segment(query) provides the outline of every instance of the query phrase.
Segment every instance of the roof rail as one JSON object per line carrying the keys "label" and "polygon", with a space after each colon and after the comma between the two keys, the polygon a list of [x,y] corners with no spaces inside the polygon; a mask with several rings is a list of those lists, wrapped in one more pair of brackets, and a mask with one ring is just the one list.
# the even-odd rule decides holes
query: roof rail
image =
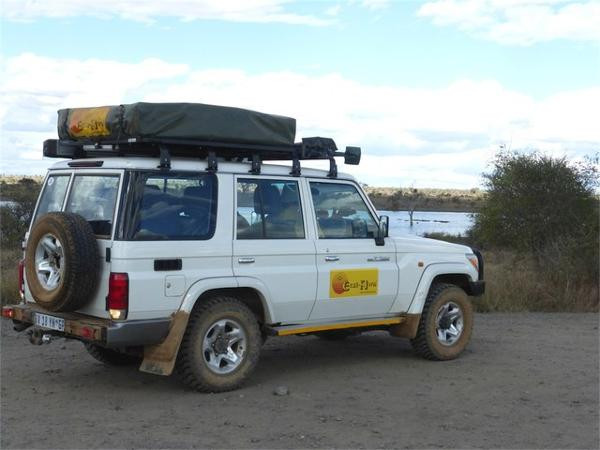
{"label": "roof rail", "polygon": [[217,157],[227,160],[248,161],[252,163],[251,173],[260,173],[261,161],[274,160],[292,160],[291,175],[297,176],[301,174],[300,160],[330,160],[329,177],[337,177],[337,167],[334,157],[344,157],[345,164],[358,165],[361,161],[361,147],[347,147],[344,152],[339,151],[333,139],[318,137],[303,138],[301,143],[289,145],[268,145],[252,143],[203,141],[180,139],[129,138],[125,140],[106,141],[51,139],[43,142],[43,156],[57,158],[79,159],[95,157],[126,156],[147,156],[160,158],[158,168],[169,171],[171,165],[170,160],[172,156],[182,156],[191,158],[206,159],[208,163],[208,170],[217,171]]}

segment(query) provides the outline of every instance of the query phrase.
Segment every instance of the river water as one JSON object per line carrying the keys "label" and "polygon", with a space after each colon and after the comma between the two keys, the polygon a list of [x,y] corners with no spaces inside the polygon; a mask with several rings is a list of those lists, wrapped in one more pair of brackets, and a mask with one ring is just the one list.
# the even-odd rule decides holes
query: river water
{"label": "river water", "polygon": [[408,211],[390,211],[380,210],[379,214],[389,216],[390,229],[389,232],[390,236],[415,235],[421,236],[426,233],[439,232],[455,235],[461,234],[464,235],[469,228],[473,225],[472,213],[456,212],[441,212],[415,211],[413,215],[413,225],[411,228],[410,224]]}

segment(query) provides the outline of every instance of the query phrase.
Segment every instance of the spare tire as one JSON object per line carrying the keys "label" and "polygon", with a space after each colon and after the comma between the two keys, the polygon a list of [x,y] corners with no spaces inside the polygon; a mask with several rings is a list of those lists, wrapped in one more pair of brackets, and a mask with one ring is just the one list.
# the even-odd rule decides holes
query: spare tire
{"label": "spare tire", "polygon": [[50,311],[74,311],[85,305],[92,297],[97,287],[100,270],[100,259],[97,242],[90,224],[80,215],[64,212],[53,212],[41,216],[34,225],[28,237],[25,260],[25,268],[28,287],[35,301],[44,308]]}

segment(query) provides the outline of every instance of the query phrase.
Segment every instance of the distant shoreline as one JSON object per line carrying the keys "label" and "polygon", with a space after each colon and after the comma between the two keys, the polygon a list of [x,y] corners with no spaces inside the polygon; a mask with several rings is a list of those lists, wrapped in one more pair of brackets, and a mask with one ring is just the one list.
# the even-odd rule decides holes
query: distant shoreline
{"label": "distant shoreline", "polygon": [[[482,204],[484,197],[484,191],[477,189],[455,189],[411,188],[377,187],[365,186],[366,191],[377,210],[400,211],[410,211],[462,212],[466,213],[477,212]],[[0,194],[0,201],[14,201],[15,190],[19,189],[18,185],[20,180],[27,178],[34,181],[27,188],[39,188],[43,180],[43,176],[32,176],[0,175],[0,183],[2,187]]]}
{"label": "distant shoreline", "polygon": [[412,210],[417,211],[454,212],[471,213],[479,211],[483,203],[485,196],[485,192],[479,189],[464,190],[460,189],[405,188],[373,187],[367,186],[365,189],[374,205],[378,210],[399,211],[408,211]]}

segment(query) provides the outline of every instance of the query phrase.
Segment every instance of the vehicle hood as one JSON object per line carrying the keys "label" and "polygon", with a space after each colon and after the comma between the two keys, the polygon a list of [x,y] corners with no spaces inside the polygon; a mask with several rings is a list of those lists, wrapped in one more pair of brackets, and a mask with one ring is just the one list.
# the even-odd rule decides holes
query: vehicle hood
{"label": "vehicle hood", "polygon": [[394,237],[392,238],[396,246],[396,251],[400,253],[412,252],[417,253],[454,253],[461,254],[472,253],[472,249],[470,247],[458,244],[455,244],[443,241],[415,236],[403,236],[401,237]]}

